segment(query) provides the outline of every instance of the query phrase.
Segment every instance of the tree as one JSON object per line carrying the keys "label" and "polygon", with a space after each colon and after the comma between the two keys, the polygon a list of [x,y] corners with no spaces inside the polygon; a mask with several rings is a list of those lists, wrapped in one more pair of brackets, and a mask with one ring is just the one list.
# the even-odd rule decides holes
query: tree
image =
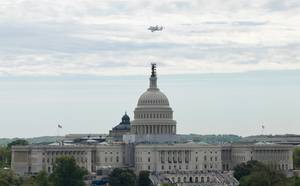
{"label": "tree", "polygon": [[138,180],[138,186],[150,186],[151,184],[151,180],[149,179],[149,175],[150,175],[149,171],[142,171],[139,173]]}
{"label": "tree", "polygon": [[293,152],[293,158],[294,168],[296,169],[300,169],[300,148],[295,148]]}
{"label": "tree", "polygon": [[14,141],[12,141],[12,142],[7,144],[7,148],[10,149],[11,149],[11,147],[16,145],[20,145],[24,146],[25,145],[29,145],[29,142],[23,139],[18,139]]}
{"label": "tree", "polygon": [[22,182],[21,186],[38,186],[35,181],[35,178],[31,176],[32,177],[24,178],[22,181]]}
{"label": "tree", "polygon": [[35,182],[37,186],[49,186],[51,185],[49,179],[49,177],[46,171],[41,171],[41,173],[40,171],[36,177],[34,182]]}
{"label": "tree", "polygon": [[265,168],[267,169],[254,171],[249,175],[244,177],[243,176],[240,180],[240,186],[281,186],[285,185],[286,186],[287,180],[285,176],[281,173],[277,171],[273,170],[269,168]]}
{"label": "tree", "polygon": [[246,163],[242,163],[234,167],[234,177],[238,180],[239,180],[244,176],[245,176],[249,175],[254,168],[257,167],[263,166],[262,164],[257,161],[253,160],[251,160]]}
{"label": "tree", "polygon": [[50,179],[54,186],[84,186],[84,177],[87,173],[86,169],[81,168],[77,165],[76,164],[75,160],[73,157],[66,156],[58,158],[57,158],[54,165],[53,173],[50,175]]}
{"label": "tree", "polygon": [[7,167],[9,167],[10,153],[10,151],[5,147],[0,147],[0,168]]}
{"label": "tree", "polygon": [[287,181],[287,179],[283,173],[273,169],[270,167],[259,162],[255,161],[248,161],[250,162],[240,164],[234,168],[234,175],[240,182],[240,186],[281,186],[286,185]]}
{"label": "tree", "polygon": [[19,177],[17,177],[13,171],[9,170],[0,169],[0,186],[16,185],[20,185],[21,183],[21,181]]}
{"label": "tree", "polygon": [[294,176],[288,179],[289,182],[285,185],[288,186],[300,186],[300,177]]}
{"label": "tree", "polygon": [[109,176],[109,184],[112,186],[134,186],[136,181],[136,176],[132,170],[128,169],[123,169],[117,168],[113,170]]}

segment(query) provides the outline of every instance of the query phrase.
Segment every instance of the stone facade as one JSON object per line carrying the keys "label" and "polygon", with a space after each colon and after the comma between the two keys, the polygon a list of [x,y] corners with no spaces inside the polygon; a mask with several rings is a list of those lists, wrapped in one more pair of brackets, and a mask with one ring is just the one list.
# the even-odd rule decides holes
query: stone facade
{"label": "stone facade", "polygon": [[[12,166],[17,172],[22,174],[31,172],[34,173],[43,170],[50,172],[52,171],[52,166],[56,158],[63,156],[70,156],[74,157],[78,165],[85,168],[91,172],[96,171],[97,168],[110,166],[111,167],[127,167],[133,164],[137,172],[144,170],[148,170],[154,172],[199,171],[221,171],[232,170],[237,164],[244,163],[251,160],[256,160],[269,165],[279,170],[293,170],[292,146],[271,144],[259,145],[213,145],[191,144],[187,143],[183,144],[129,144],[121,143],[119,144],[98,145],[50,146],[37,145],[25,146],[14,146],[12,149]],[[134,150],[134,154],[130,152]]]}
{"label": "stone facade", "polygon": [[267,143],[255,143],[257,144],[245,145],[230,145],[222,147],[222,170],[231,170],[235,166],[241,163],[244,163],[251,160],[256,160],[264,163],[278,170],[284,170],[284,171],[293,169],[293,157],[292,146],[290,145],[271,144]]}

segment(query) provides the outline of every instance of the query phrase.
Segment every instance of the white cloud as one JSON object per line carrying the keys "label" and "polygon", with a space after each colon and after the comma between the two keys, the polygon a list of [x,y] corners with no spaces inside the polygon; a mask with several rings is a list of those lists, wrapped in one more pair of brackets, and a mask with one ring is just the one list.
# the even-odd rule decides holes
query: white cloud
{"label": "white cloud", "polygon": [[[157,1],[138,0],[126,1],[67,0],[1,0],[0,8],[0,75],[55,75],[72,74],[103,75],[140,74],[144,72],[144,66],[153,61],[158,62],[161,66],[160,72],[165,74],[186,73],[233,72],[240,72],[252,70],[271,70],[300,69],[300,54],[298,54],[300,47],[300,3],[296,1],[260,0],[250,1],[243,0],[215,1],[181,1],[177,0]],[[161,24],[165,26],[165,31],[152,33],[147,31],[147,27],[152,24]]]}

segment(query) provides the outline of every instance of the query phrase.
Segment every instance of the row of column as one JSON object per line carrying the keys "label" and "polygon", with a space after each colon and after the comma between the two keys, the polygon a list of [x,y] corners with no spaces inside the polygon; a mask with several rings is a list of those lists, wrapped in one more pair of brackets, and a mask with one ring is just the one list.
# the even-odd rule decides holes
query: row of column
{"label": "row of column", "polygon": [[167,151],[161,151],[159,152],[160,158],[161,163],[189,163],[191,160],[191,151],[189,150],[169,150]]}
{"label": "row of column", "polygon": [[136,130],[136,133],[139,134],[143,135],[144,134],[176,134],[176,126],[174,125],[139,125],[141,126],[137,125],[135,126]]}

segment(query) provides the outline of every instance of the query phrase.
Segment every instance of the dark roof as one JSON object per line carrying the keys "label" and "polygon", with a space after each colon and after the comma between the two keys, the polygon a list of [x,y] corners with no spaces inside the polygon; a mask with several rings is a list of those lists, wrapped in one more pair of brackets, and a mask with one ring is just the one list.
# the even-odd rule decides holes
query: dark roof
{"label": "dark roof", "polygon": [[130,118],[127,114],[126,111],[122,118],[122,120],[118,125],[113,128],[113,130],[130,130]]}

